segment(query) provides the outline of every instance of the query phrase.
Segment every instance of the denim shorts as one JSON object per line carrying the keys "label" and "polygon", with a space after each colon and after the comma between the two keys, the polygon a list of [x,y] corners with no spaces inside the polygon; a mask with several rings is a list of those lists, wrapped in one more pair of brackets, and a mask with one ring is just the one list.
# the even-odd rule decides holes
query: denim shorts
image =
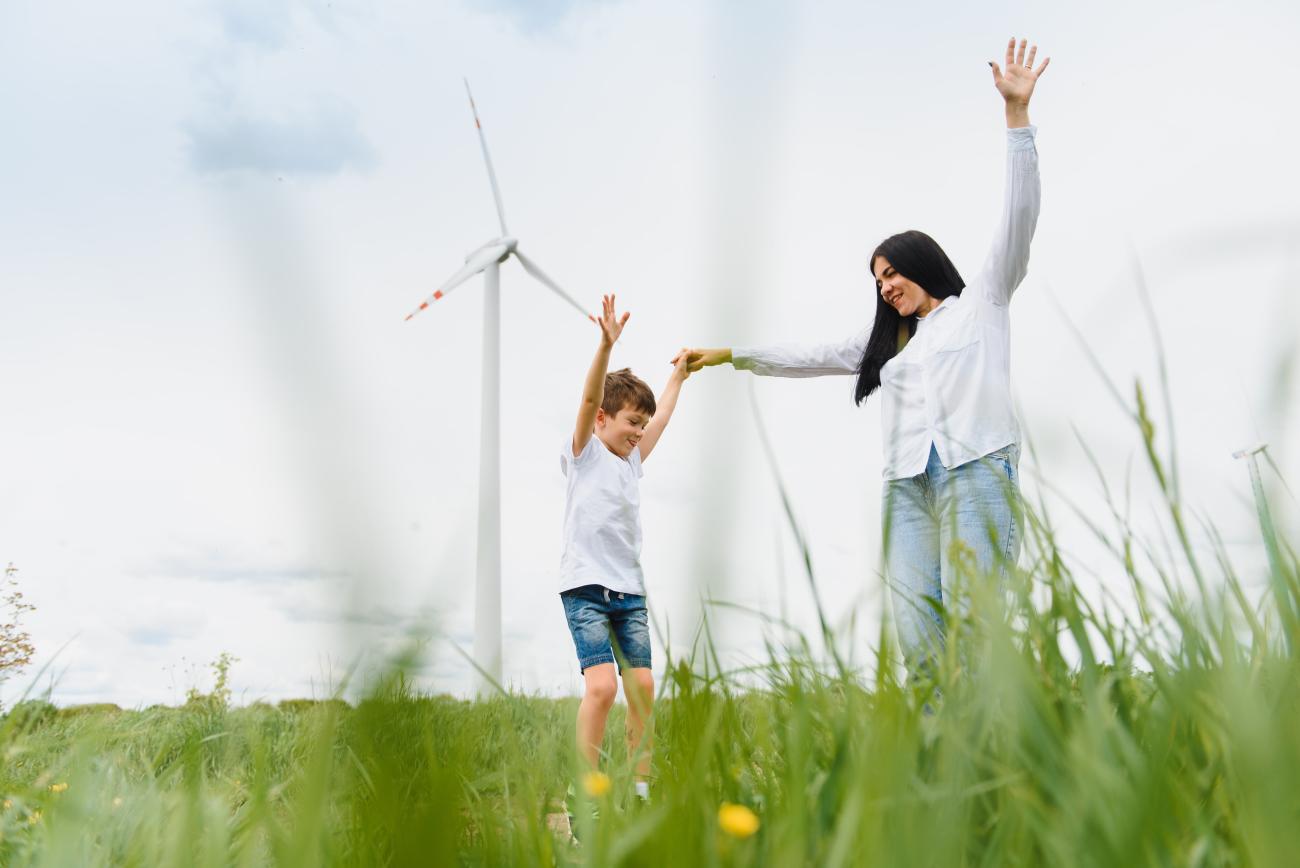
{"label": "denim shorts", "polygon": [[645,596],[613,591],[599,585],[586,585],[561,592],[561,598],[582,671],[589,667],[605,663],[617,663],[620,672],[627,668],[651,668],[651,650]]}

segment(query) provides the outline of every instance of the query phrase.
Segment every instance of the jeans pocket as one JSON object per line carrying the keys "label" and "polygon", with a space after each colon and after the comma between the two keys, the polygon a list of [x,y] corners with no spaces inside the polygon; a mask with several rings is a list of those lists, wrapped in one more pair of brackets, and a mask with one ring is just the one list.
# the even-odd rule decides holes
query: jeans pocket
{"label": "jeans pocket", "polygon": [[1016,443],[1013,443],[988,453],[985,457],[1014,465],[1018,464],[1019,448]]}

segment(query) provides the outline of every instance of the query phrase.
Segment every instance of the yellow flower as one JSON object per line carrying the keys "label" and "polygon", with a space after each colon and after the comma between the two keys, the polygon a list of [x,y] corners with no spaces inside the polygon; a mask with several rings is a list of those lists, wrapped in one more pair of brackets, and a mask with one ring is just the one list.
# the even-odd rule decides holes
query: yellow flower
{"label": "yellow flower", "polygon": [[120,796],[115,796],[112,801],[112,805],[115,809],[119,807],[123,804],[123,798]]}
{"label": "yellow flower", "polygon": [[598,798],[607,794],[611,788],[611,779],[605,774],[598,771],[590,771],[585,774],[582,781],[585,792],[591,797]]}
{"label": "yellow flower", "polygon": [[13,804],[11,799],[5,799],[3,802],[3,808],[7,810],[11,808]]}
{"label": "yellow flower", "polygon": [[32,812],[28,819],[29,824],[33,825],[41,821],[42,814],[42,810],[37,810]]}
{"label": "yellow flower", "polygon": [[50,792],[58,794],[67,790],[69,785],[65,782],[49,785]]}
{"label": "yellow flower", "polygon": [[755,834],[759,827],[760,823],[758,816],[746,806],[725,802],[719,807],[718,818],[719,825],[724,832],[736,838],[747,838]]}

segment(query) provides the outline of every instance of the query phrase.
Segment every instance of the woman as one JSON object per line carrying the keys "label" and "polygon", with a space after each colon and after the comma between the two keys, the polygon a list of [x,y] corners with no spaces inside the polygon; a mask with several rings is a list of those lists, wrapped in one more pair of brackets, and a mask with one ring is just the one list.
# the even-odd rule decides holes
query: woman
{"label": "woman", "polygon": [[943,645],[943,588],[951,589],[958,575],[997,576],[1018,558],[1021,535],[1018,482],[1019,433],[1010,395],[1008,303],[1025,274],[1040,202],[1039,165],[1027,108],[1036,83],[1051,59],[1034,68],[1036,47],[1012,39],[1007,46],[1005,72],[991,62],[994,84],[1005,101],[1008,151],[1005,208],[983,270],[968,288],[938,243],[923,233],[910,230],[883,240],[868,261],[879,294],[873,325],[843,342],[809,347],[694,349],[687,351],[690,371],[724,363],[762,375],[797,377],[856,374],[856,403],[880,389],[884,450],[883,512],[885,561],[902,651],[915,676]]}

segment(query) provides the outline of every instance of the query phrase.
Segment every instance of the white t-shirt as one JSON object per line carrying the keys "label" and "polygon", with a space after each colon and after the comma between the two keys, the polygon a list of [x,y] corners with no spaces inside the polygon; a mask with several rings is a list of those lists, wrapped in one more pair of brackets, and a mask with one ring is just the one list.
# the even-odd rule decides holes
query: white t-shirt
{"label": "white t-shirt", "polygon": [[563,552],[560,569],[560,592],[595,583],[617,592],[645,595],[640,557],[642,534],[639,515],[639,479],[642,474],[639,446],[625,460],[612,452],[593,434],[577,459],[573,455],[571,438],[566,439],[561,454],[561,468],[567,479]]}

